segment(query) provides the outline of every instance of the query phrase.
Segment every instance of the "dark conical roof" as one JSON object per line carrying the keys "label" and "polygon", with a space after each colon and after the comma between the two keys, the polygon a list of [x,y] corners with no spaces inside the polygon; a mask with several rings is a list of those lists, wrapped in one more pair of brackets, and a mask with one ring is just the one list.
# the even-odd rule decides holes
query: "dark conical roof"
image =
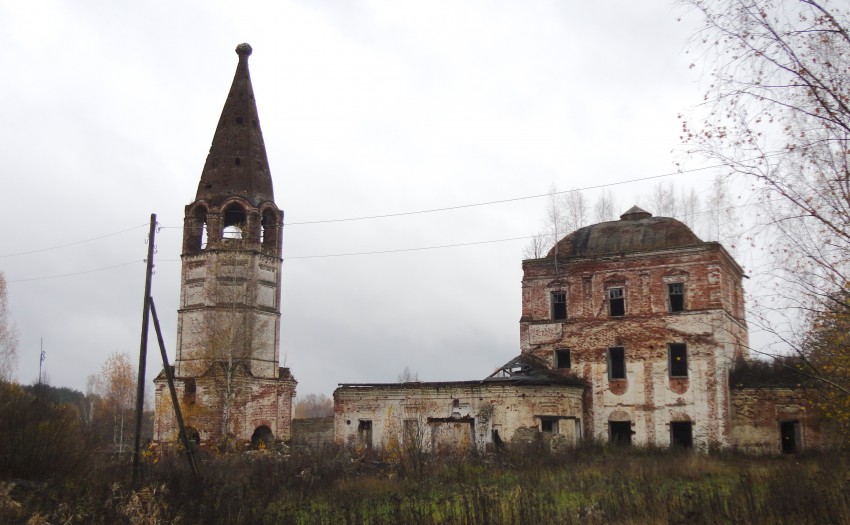
{"label": "dark conical roof", "polygon": [[232,196],[241,196],[256,206],[265,201],[273,201],[273,190],[269,167],[248,67],[248,58],[252,52],[251,46],[243,42],[236,49],[239,59],[232,85],[219,120],[202,174],[195,200],[206,199],[214,203],[220,202]]}
{"label": "dark conical roof", "polygon": [[[580,228],[560,240],[557,245],[558,257],[581,257],[651,251],[698,245],[704,243],[684,223],[669,217],[653,217],[652,214],[635,206],[622,215],[620,220],[604,222]],[[550,257],[555,255],[554,246],[546,256]]]}

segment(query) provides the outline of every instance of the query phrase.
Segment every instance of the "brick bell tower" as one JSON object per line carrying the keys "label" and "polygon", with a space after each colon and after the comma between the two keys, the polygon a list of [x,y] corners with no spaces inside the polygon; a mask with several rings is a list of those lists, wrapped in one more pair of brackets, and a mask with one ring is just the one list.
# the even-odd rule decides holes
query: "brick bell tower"
{"label": "brick bell tower", "polygon": [[[275,204],[271,177],[248,66],[252,48],[245,43],[237,45],[238,65],[200,179],[195,200],[185,208],[182,254],[182,269],[176,357],[174,368],[178,394],[191,433],[201,444],[263,442],[270,444],[273,439],[289,440],[291,432],[291,408],[296,382],[287,368],[279,367],[282,242],[283,211]],[[174,441],[177,435],[164,374],[155,379],[157,411],[154,430],[156,442]]]}

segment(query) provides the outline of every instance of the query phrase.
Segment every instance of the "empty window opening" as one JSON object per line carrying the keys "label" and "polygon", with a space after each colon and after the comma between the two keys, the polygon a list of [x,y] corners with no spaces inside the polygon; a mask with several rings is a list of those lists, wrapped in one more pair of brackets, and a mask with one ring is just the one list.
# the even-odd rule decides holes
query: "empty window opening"
{"label": "empty window opening", "polygon": [[223,238],[228,239],[242,239],[243,228],[246,220],[246,214],[244,209],[237,204],[231,204],[224,210],[224,221]]}
{"label": "empty window opening", "polygon": [[552,310],[552,320],[563,320],[567,318],[567,313],[566,292],[552,292],[551,296]]}
{"label": "empty window opening", "polygon": [[560,349],[555,351],[555,362],[556,368],[563,369],[571,369],[571,354],[569,349]]}
{"label": "empty window opening", "polygon": [[271,449],[274,444],[274,436],[272,430],[267,426],[263,425],[256,428],[251,437],[251,447],[254,449]]}
{"label": "empty window opening", "polygon": [[183,398],[185,404],[190,405],[194,405],[196,401],[196,383],[194,378],[190,378],[185,380],[184,387],[184,394]]}
{"label": "empty window opening", "polygon": [[609,379],[626,379],[626,372],[624,347],[612,347],[608,349],[608,369]]}
{"label": "empty window opening", "polygon": [[670,312],[680,312],[684,311],[684,283],[671,283],[667,285],[668,289],[669,306]]}
{"label": "empty window opening", "polygon": [[620,287],[608,289],[609,312],[611,317],[621,317],[625,315],[624,292],[624,288]]}
{"label": "empty window opening", "polygon": [[801,435],[799,421],[786,421],[780,423],[781,443],[782,453],[788,454],[800,452],[801,447]]}
{"label": "empty window opening", "polygon": [[673,447],[692,448],[693,444],[692,427],[692,423],[688,421],[688,422],[670,422],[671,438],[671,446]]}
{"label": "empty window opening", "polygon": [[369,449],[373,448],[372,447],[372,420],[359,420],[358,429],[358,443],[364,446]]}
{"label": "empty window opening", "polygon": [[611,421],[609,424],[609,442],[613,445],[623,445],[628,446],[632,444],[632,438],[631,421]]}
{"label": "empty window opening", "polygon": [[243,124],[243,118],[241,117],[236,117],[236,123],[240,125]]}
{"label": "empty window opening", "polygon": [[541,417],[540,420],[541,420],[540,427],[541,432],[546,433],[559,434],[559,422],[557,418],[551,418]]}
{"label": "empty window opening", "polygon": [[672,343],[668,345],[669,363],[669,370],[670,376],[675,378],[677,377],[681,378],[688,377],[688,370],[687,347],[685,343]]}
{"label": "empty window opening", "polygon": [[236,157],[234,161],[234,163],[236,166],[240,166],[241,164],[241,159],[238,157]]}
{"label": "empty window opening", "polygon": [[198,206],[193,212],[193,219],[191,229],[187,231],[187,237],[186,248],[188,253],[195,253],[205,248],[207,244],[207,212],[206,208],[202,206]]}
{"label": "empty window opening", "polygon": [[405,419],[403,422],[403,442],[410,446],[421,446],[422,440],[422,425],[420,425],[420,421],[416,419]]}
{"label": "empty window opening", "polygon": [[268,209],[263,212],[261,220],[261,243],[267,247],[274,246],[277,233],[277,224],[276,217],[273,211]]}

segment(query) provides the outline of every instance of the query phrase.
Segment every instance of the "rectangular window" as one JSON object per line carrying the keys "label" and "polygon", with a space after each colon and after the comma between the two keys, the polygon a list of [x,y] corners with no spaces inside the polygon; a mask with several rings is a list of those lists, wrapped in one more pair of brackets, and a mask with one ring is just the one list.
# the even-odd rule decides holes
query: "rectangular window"
{"label": "rectangular window", "polygon": [[358,442],[366,448],[372,449],[372,420],[359,420],[358,427]]}
{"label": "rectangular window", "polygon": [[551,296],[552,316],[552,320],[565,320],[567,317],[567,310],[566,293],[560,291],[558,292],[552,292]]}
{"label": "rectangular window", "polygon": [[626,377],[625,357],[624,352],[624,347],[612,347],[608,349],[608,369],[609,379],[625,379]]}
{"label": "rectangular window", "polygon": [[669,369],[670,377],[688,377],[687,346],[683,343],[672,343],[668,345],[669,361]]}
{"label": "rectangular window", "polygon": [[412,445],[420,445],[421,429],[418,419],[405,419],[403,422],[403,439],[405,444]]}
{"label": "rectangular window", "polygon": [[612,445],[631,445],[632,441],[631,421],[611,421],[609,424],[609,440]]}
{"label": "rectangular window", "polygon": [[610,288],[608,290],[609,312],[611,317],[621,317],[625,315],[624,292],[624,288],[620,287]]}
{"label": "rectangular window", "polygon": [[558,427],[558,418],[549,418],[541,417],[541,432],[548,433],[556,434],[559,432]]}
{"label": "rectangular window", "polygon": [[681,312],[685,310],[684,305],[684,283],[671,283],[667,285],[668,289],[669,309],[670,312]]}
{"label": "rectangular window", "polygon": [[692,422],[671,422],[670,426],[671,430],[671,446],[675,447],[690,448],[693,446],[692,428]]}
{"label": "rectangular window", "polygon": [[567,369],[571,368],[571,357],[569,349],[560,349],[555,351],[555,360],[556,368],[561,369]]}
{"label": "rectangular window", "polygon": [[797,453],[801,447],[801,439],[800,426],[798,421],[785,421],[780,423],[781,439],[781,444],[782,452],[786,454]]}
{"label": "rectangular window", "polygon": [[184,387],[184,403],[188,405],[193,405],[196,401],[196,384],[195,379],[191,378],[185,380]]}

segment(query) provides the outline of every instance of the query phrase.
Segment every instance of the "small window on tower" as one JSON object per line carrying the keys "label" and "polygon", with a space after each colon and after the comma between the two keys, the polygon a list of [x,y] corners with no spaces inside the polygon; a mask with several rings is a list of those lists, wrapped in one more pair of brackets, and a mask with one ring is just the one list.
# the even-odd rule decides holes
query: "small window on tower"
{"label": "small window on tower", "polygon": [[555,360],[556,368],[561,369],[571,369],[571,357],[569,349],[559,349],[555,351]]}
{"label": "small window on tower", "polygon": [[552,292],[551,296],[552,310],[552,320],[565,320],[567,317],[567,312],[566,293],[562,291],[558,291],[556,292]]}
{"label": "small window on tower", "polygon": [[667,285],[668,289],[669,307],[671,312],[681,312],[685,310],[684,305],[684,283],[671,283]]}
{"label": "small window on tower", "polygon": [[611,317],[621,317],[625,315],[624,288],[620,287],[608,288],[609,313]]}

